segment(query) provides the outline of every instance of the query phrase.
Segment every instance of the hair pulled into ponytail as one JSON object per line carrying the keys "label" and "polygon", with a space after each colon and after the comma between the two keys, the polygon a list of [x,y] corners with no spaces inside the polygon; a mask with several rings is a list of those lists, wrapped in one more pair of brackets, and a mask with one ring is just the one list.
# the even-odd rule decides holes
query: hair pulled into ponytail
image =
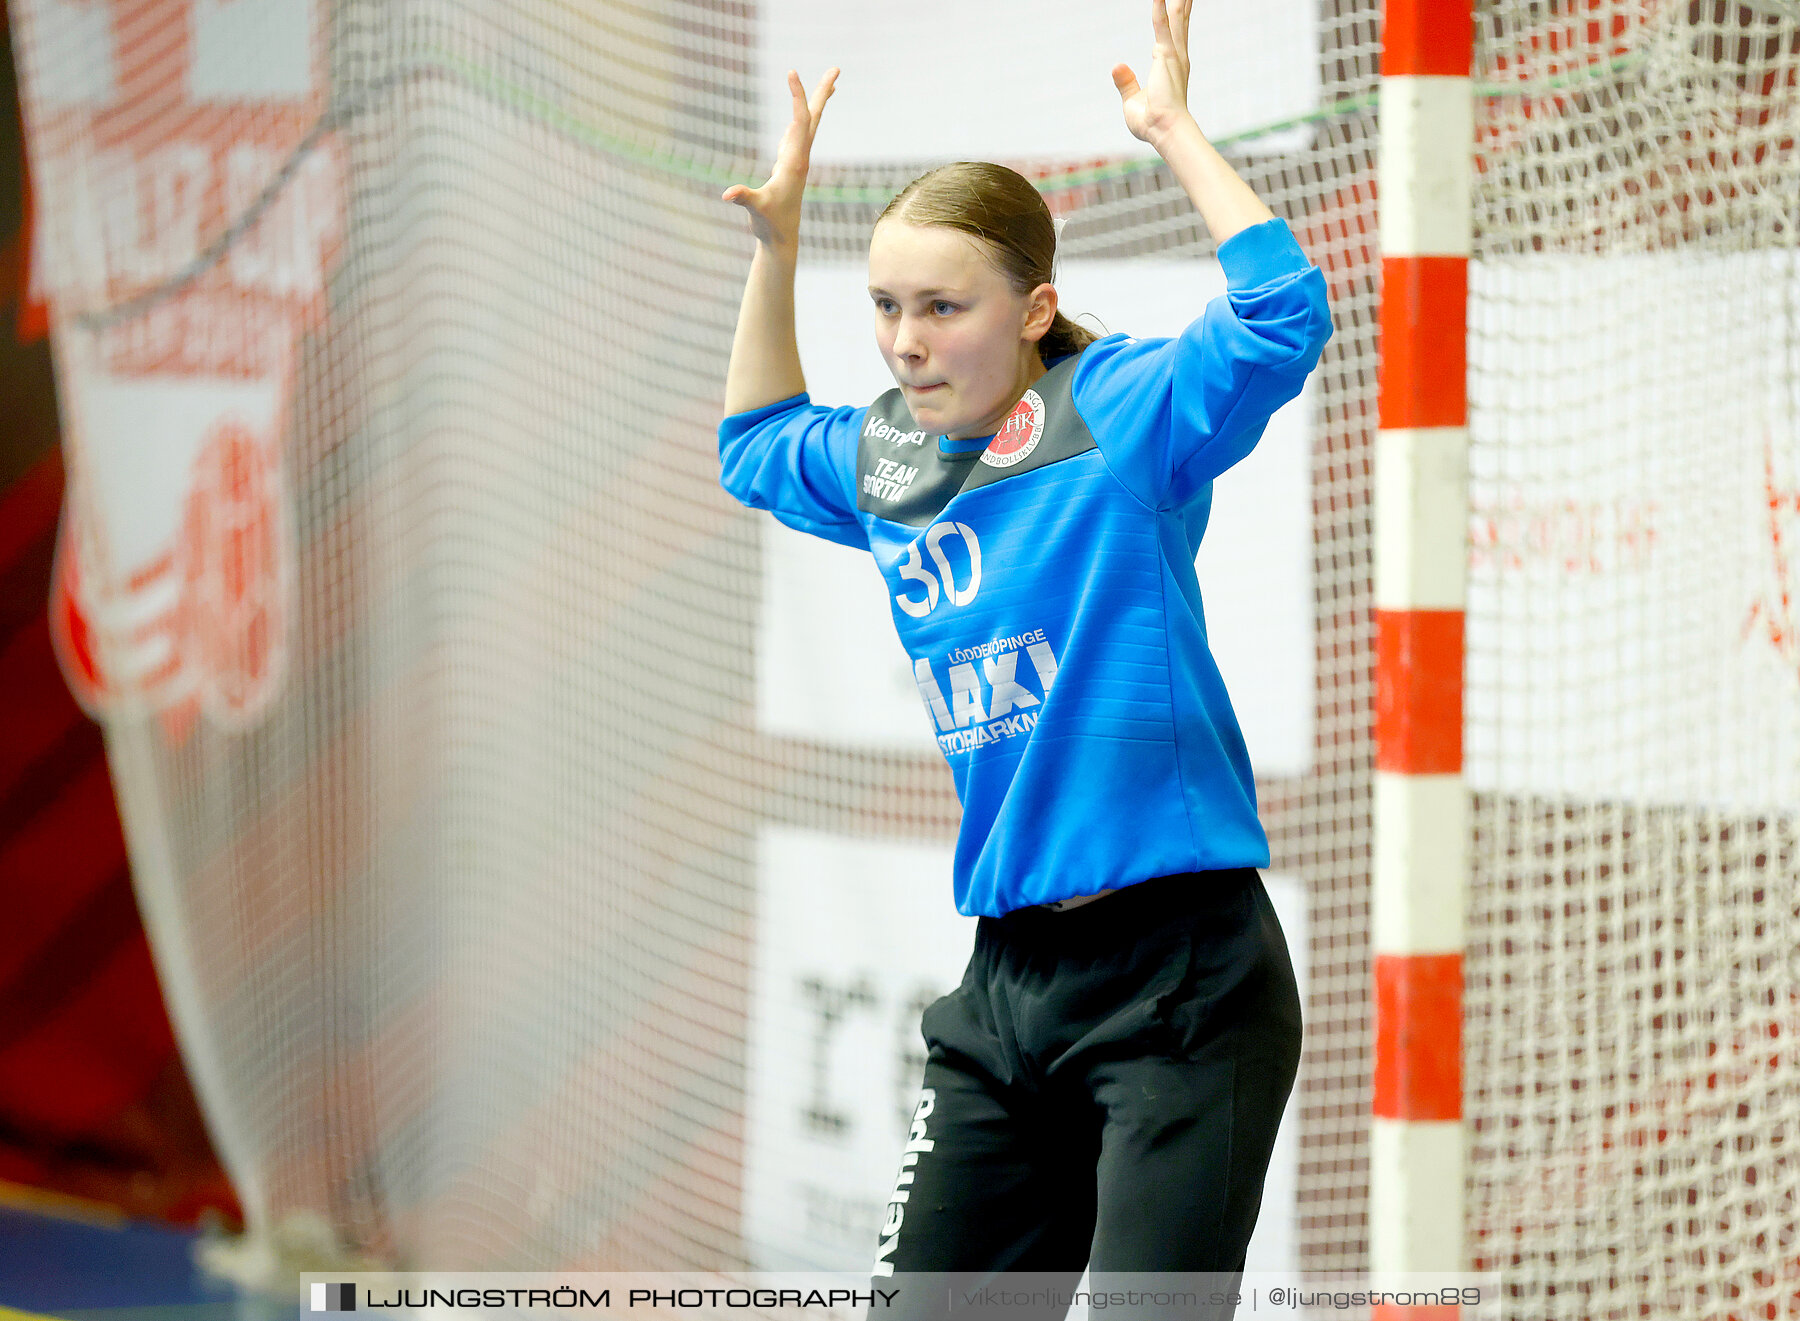
{"label": "hair pulled into ponytail", "polygon": [[[1052,280],[1057,241],[1056,227],[1041,194],[1024,176],[1004,166],[983,162],[959,162],[938,167],[915,179],[890,201],[877,221],[893,216],[909,224],[946,226],[984,241],[998,270],[1021,295]],[[1037,347],[1045,364],[1068,354],[1078,353],[1099,337],[1059,312]]]}

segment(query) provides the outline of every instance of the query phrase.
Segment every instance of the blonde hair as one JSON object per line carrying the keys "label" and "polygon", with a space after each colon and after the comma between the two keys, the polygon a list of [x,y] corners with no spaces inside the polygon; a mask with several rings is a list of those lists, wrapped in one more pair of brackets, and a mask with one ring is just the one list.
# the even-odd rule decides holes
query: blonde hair
{"label": "blonde hair", "polygon": [[[995,267],[1021,295],[1051,280],[1056,251],[1057,230],[1042,196],[1025,177],[1004,166],[982,162],[959,162],[936,168],[910,182],[884,209],[876,223],[891,216],[910,224],[947,226],[984,242]],[[1046,364],[1065,355],[1080,352],[1099,337],[1075,323],[1059,310],[1037,348]]]}

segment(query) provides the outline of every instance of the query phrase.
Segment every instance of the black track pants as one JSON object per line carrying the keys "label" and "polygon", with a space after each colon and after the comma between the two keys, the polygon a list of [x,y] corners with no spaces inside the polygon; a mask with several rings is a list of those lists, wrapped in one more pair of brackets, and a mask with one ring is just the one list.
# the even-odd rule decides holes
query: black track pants
{"label": "black track pants", "polygon": [[1295,1077],[1301,1040],[1300,1004],[1285,939],[1258,872],[1246,869],[1159,877],[1071,911],[1027,909],[979,922],[974,952],[959,989],[929,1006],[921,1021],[928,1052],[920,1102],[878,1248],[875,1284],[894,1272],[1058,1272],[1074,1282],[1085,1265],[1095,1272],[1241,1272],[1281,1114]]}

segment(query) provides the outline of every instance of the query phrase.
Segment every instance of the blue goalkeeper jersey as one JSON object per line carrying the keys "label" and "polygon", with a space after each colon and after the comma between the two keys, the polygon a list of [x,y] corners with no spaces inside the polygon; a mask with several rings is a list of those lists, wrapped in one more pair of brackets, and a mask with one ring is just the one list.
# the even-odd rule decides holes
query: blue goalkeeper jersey
{"label": "blue goalkeeper jersey", "polygon": [[1298,394],[1331,331],[1323,279],[1280,220],[1249,227],[1218,248],[1229,291],[1174,340],[1112,335],[1050,365],[993,436],[956,443],[917,428],[897,389],[865,408],[813,406],[806,394],[725,418],[719,429],[723,485],[736,499],[802,531],[872,552],[885,580],[894,621],[964,810],[954,858],[954,901],[963,915],[993,915],[1176,873],[1269,864],[1245,743],[1209,646],[1194,562],[1210,511],[1213,479],[1251,451],[1274,410]]}

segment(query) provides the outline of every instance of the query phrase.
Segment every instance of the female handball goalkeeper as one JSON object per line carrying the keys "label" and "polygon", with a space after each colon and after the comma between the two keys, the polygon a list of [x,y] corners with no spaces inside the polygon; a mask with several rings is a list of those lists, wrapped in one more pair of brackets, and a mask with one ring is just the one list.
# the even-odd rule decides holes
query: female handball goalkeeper
{"label": "female handball goalkeeper", "polygon": [[1214,236],[1229,288],[1175,339],[1097,338],[1062,315],[1051,279],[1056,230],[1042,198],[1022,176],[997,164],[953,163],[916,178],[887,205],[870,237],[869,290],[877,344],[897,385],[867,407],[816,407],[806,392],[794,331],[794,277],[809,152],[838,71],[829,71],[809,96],[790,72],[793,111],[767,184],[723,193],[749,213],[756,244],[729,365],[720,442],[723,486],[740,501],[800,530],[872,552],[964,812],[954,856],[954,902],[981,921],[963,983],[922,1015],[929,1063],[877,1249],[875,1272],[1241,1272],[1279,1120],[1297,1070],[1302,1018],[1286,943],[1257,869],[1270,862],[1245,744],[1208,645],[1194,564],[1217,477],[1254,447],[1273,411],[1298,394],[1331,331],[1324,282],[1289,232],[1207,141],[1187,107],[1189,0],[1153,0],[1154,57],[1143,84],[1125,64],[1112,69],[1129,132],[1158,151]]}

